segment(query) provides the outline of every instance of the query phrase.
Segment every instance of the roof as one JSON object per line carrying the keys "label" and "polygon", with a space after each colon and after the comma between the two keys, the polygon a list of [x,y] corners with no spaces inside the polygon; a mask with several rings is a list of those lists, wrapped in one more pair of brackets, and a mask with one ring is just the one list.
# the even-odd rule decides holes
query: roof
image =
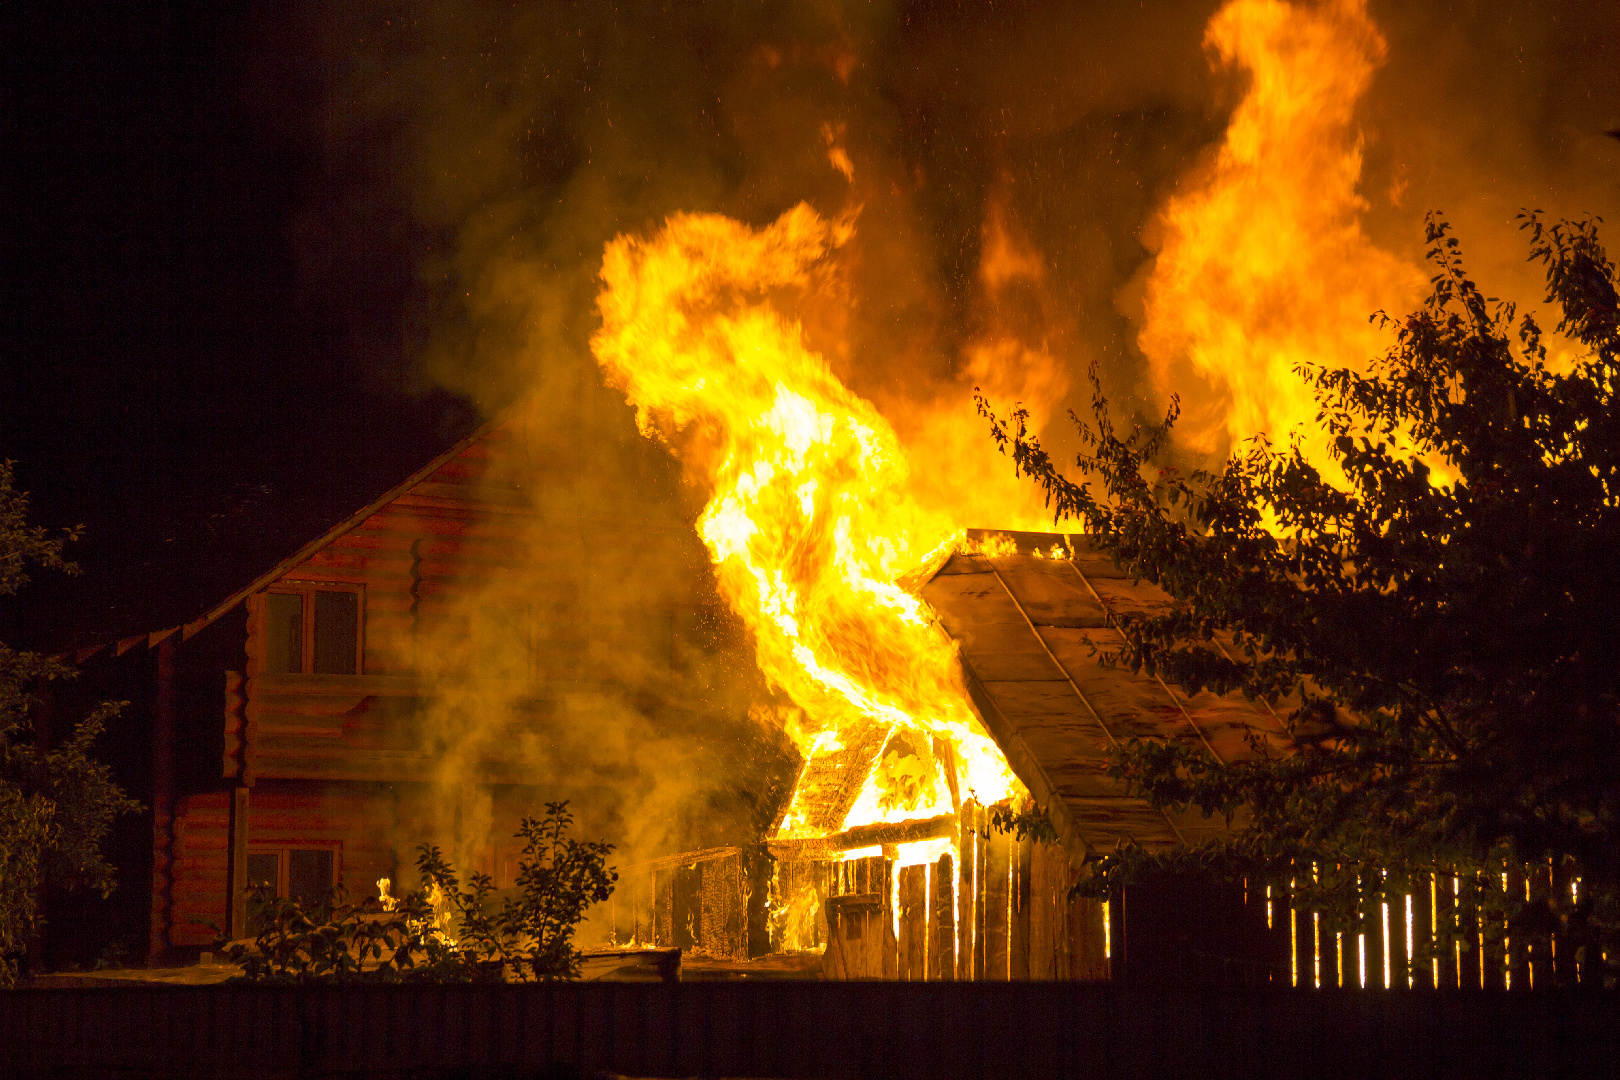
{"label": "roof", "polygon": [[268,585],[357,527],[370,516],[426,480],[473,444],[486,437],[513,414],[511,409],[483,424],[436,456],[422,467],[354,513],[247,583],[195,618],[185,623],[112,641],[106,641],[66,652],[61,657],[82,664],[109,647],[118,656],[139,644],[151,648],[178,633],[182,641],[188,639],[228,613],[245,599]]}
{"label": "roof", "polygon": [[[1114,625],[1118,615],[1164,611],[1173,601],[1160,588],[1125,575],[1083,535],[1062,533],[996,533],[1016,542],[1016,554],[954,554],[921,588],[959,650],[972,701],[1015,772],[1049,816],[1070,854],[1081,857],[1131,839],[1149,848],[1165,848],[1222,835],[1227,827],[1224,818],[1205,818],[1195,809],[1173,814],[1154,808],[1105,774],[1106,755],[1135,737],[1189,742],[1227,764],[1253,754],[1247,738],[1252,730],[1281,748],[1282,724],[1269,708],[1234,695],[1186,697],[1154,676],[1101,666],[1094,652],[1116,650],[1123,642]],[[992,535],[973,531],[969,539]]]}

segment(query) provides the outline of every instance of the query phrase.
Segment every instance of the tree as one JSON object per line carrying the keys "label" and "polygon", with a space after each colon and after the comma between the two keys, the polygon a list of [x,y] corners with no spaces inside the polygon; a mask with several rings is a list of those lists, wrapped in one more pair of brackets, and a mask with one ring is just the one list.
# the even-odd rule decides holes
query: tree
{"label": "tree", "polygon": [[[0,987],[13,984],[16,972],[15,957],[39,926],[38,894],[44,879],[68,888],[95,889],[106,897],[114,888],[114,872],[101,850],[116,817],[140,809],[112,780],[109,768],[91,756],[96,740],[121,706],[105,702],[77,724],[68,738],[53,747],[41,747],[34,737],[32,720],[40,706],[39,687],[74,676],[73,668],[60,661],[0,644]],[[77,528],[53,538],[41,527],[27,524],[27,493],[15,490],[12,461],[0,462],[0,596],[12,595],[27,582],[29,569],[37,567],[76,574],[78,567],[62,557],[65,543],[79,536]]]}
{"label": "tree", "polygon": [[[1080,480],[1065,478],[1028,431],[1021,410],[1002,422],[980,402],[1003,449],[1038,483],[1058,517],[1075,517],[1124,570],[1160,584],[1176,602],[1167,615],[1120,618],[1123,646],[1101,661],[1158,674],[1190,694],[1234,692],[1278,706],[1293,746],[1278,753],[1256,739],[1253,759],[1222,765],[1183,745],[1134,741],[1111,761],[1112,772],[1159,805],[1248,818],[1228,839],[1161,855],[1128,847],[1099,859],[1089,889],[1100,895],[1146,871],[1201,869],[1272,882],[1299,879],[1302,904],[1349,920],[1363,890],[1399,892],[1428,872],[1455,873],[1476,886],[1495,926],[1543,951],[1555,932],[1561,957],[1575,952],[1582,983],[1613,985],[1620,944],[1620,642],[1613,629],[1620,592],[1620,317],[1615,275],[1592,221],[1549,225],[1533,212],[1522,218],[1576,360],[1552,363],[1535,319],[1484,295],[1466,275],[1457,242],[1433,215],[1427,225],[1434,293],[1408,318],[1373,317],[1394,332],[1394,346],[1368,371],[1305,367],[1343,482],[1329,483],[1295,445],[1281,450],[1257,436],[1215,473],[1157,469],[1178,412],[1174,402],[1162,425],[1118,435],[1094,376],[1093,421],[1081,423]],[[1504,887],[1503,872],[1528,866],[1543,885],[1531,898]]]}

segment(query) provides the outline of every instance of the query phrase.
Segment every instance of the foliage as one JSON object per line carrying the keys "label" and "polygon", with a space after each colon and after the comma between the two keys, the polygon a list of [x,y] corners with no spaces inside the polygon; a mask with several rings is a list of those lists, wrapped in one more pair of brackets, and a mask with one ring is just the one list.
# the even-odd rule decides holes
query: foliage
{"label": "foliage", "polygon": [[[95,742],[122,705],[105,702],[77,724],[67,738],[53,747],[43,749],[33,737],[33,721],[40,706],[40,687],[72,677],[75,670],[63,662],[0,644],[0,986],[10,985],[16,976],[12,955],[24,948],[41,921],[37,902],[40,885],[47,879],[61,887],[91,889],[108,896],[114,887],[113,869],[101,851],[116,817],[140,809],[112,780],[109,768],[92,757]],[[64,544],[80,535],[75,528],[54,539],[43,528],[27,524],[27,494],[15,490],[12,462],[0,462],[0,596],[12,595],[27,582],[31,566],[75,574],[79,568],[63,558]]]}
{"label": "foliage", "polygon": [[[1080,482],[1063,477],[1028,431],[1022,411],[1003,422],[989,413],[994,436],[1062,517],[1074,516],[1122,568],[1161,585],[1177,602],[1167,615],[1120,617],[1121,646],[1102,660],[1158,675],[1191,694],[1239,692],[1278,710],[1288,738],[1282,747],[1254,738],[1249,759],[1222,763],[1185,744],[1135,741],[1112,759],[1113,772],[1158,805],[1247,818],[1231,838],[1164,855],[1128,848],[1100,858],[1090,888],[1099,895],[1147,870],[1211,870],[1261,881],[1299,880],[1302,902],[1348,920],[1357,902],[1455,871],[1491,915],[1491,931],[1545,949],[1550,932],[1582,963],[1582,982],[1613,981],[1597,958],[1620,960],[1620,643],[1611,627],[1620,593],[1620,335],[1615,274],[1591,221],[1550,225],[1533,213],[1522,218],[1575,358],[1550,357],[1535,319],[1484,295],[1466,275],[1457,242],[1432,215],[1428,227],[1434,293],[1407,319],[1374,318],[1394,331],[1395,344],[1369,371],[1305,367],[1341,478],[1324,476],[1294,444],[1284,451],[1257,437],[1215,473],[1154,470],[1177,414],[1173,404],[1162,426],[1117,435],[1097,388],[1091,424],[1081,422]],[[1503,872],[1531,867],[1531,899]]]}
{"label": "foliage", "polygon": [[463,890],[459,877],[437,847],[421,845],[418,860],[422,888],[389,905],[377,898],[349,901],[341,895],[306,908],[296,900],[260,895],[257,900],[264,927],[252,945],[220,943],[225,958],[242,965],[246,980],[282,982],[337,981],[378,982],[428,981],[441,982],[556,980],[579,976],[580,953],[572,947],[573,935],[591,905],[609,899],[618,875],[605,864],[613,845],[598,841],[578,841],[566,835],[573,821],[566,802],[548,803],[543,818],[524,818],[516,835],[524,841],[515,895],[493,911],[494,886],[489,874],[473,873]]}
{"label": "foliage", "polygon": [[1015,807],[1009,802],[995,804],[991,809],[991,828],[1003,833],[1012,833],[1015,839],[1021,841],[1027,837],[1036,843],[1053,844],[1058,843],[1058,835],[1045,810],[1031,802]]}

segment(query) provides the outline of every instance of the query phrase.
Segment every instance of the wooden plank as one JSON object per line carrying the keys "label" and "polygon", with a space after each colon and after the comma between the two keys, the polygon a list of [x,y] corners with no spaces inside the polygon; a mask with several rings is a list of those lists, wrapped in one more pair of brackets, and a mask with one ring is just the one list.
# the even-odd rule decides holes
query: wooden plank
{"label": "wooden plank", "polygon": [[957,958],[957,981],[971,981],[977,978],[975,958],[978,954],[978,897],[976,871],[979,857],[979,836],[976,828],[977,804],[970,799],[963,802],[959,815],[958,850],[961,860],[957,870],[958,875],[956,895],[959,942]]}
{"label": "wooden plank", "polygon": [[1010,886],[1011,848],[1007,834],[992,829],[986,845],[985,912],[985,959],[984,978],[989,981],[1007,981],[1010,969],[1011,907],[1013,898]]}
{"label": "wooden plank", "polygon": [[1050,980],[1055,978],[1056,949],[1053,930],[1056,919],[1056,901],[1050,844],[1034,844],[1031,853],[1029,919],[1029,978],[1036,980]]}
{"label": "wooden plank", "polygon": [[931,869],[929,925],[931,929],[928,953],[928,979],[935,981],[951,981],[955,979],[956,965],[955,881],[956,875],[953,856],[945,853]]}
{"label": "wooden plank", "polygon": [[1362,931],[1365,942],[1365,985],[1369,988],[1382,988],[1386,987],[1385,970],[1383,895],[1384,882],[1381,872],[1373,869],[1361,874],[1362,886],[1362,913],[1364,921]]}
{"label": "wooden plank", "polygon": [[922,866],[905,866],[899,870],[899,905],[898,960],[899,978],[904,981],[924,981],[927,974],[928,913],[926,903],[926,868]]}
{"label": "wooden plank", "polygon": [[[1068,930],[1066,946],[1067,952],[1067,970],[1063,977],[1076,980],[1110,979],[1115,977],[1114,960],[1118,959],[1121,951],[1118,942],[1122,940],[1123,904],[1117,900],[1105,902],[1077,896],[1067,899],[1065,917]],[[1116,941],[1111,945],[1107,939],[1107,932],[1111,929]],[[1106,928],[1104,914],[1105,905],[1110,914]]]}
{"label": "wooden plank", "polygon": [[988,895],[988,840],[987,836],[988,812],[984,807],[975,807],[974,821],[976,857],[974,873],[976,893],[974,909],[974,926],[975,940],[973,966],[973,979],[978,980],[990,979],[986,962]]}
{"label": "wooden plank", "polygon": [[1435,914],[1433,924],[1435,932],[1439,973],[1439,988],[1444,989],[1457,989],[1459,985],[1459,953],[1456,940],[1459,913],[1457,907],[1454,876],[1446,872],[1438,872],[1435,876],[1434,902]]}
{"label": "wooden plank", "polygon": [[882,918],[883,940],[882,965],[882,978],[889,981],[897,981],[900,976],[897,924],[898,920],[897,874],[898,848],[887,845],[884,849],[882,884],[881,890],[883,901]]}
{"label": "wooden plank", "polygon": [[1010,927],[1009,936],[1009,979],[1025,981],[1031,978],[1030,952],[1032,887],[1031,864],[1033,841],[1027,836],[1021,840],[1012,840],[1008,849],[1011,865]]}
{"label": "wooden plank", "polygon": [[1433,934],[1433,912],[1436,893],[1434,874],[1418,874],[1412,883],[1413,923],[1413,988],[1421,990],[1433,990],[1437,983],[1435,956],[1436,950]]}

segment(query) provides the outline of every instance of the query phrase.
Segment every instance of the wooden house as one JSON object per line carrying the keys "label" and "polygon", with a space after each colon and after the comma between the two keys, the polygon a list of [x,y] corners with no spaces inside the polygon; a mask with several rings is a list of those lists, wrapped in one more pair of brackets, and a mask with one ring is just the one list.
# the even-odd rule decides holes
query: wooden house
{"label": "wooden house", "polygon": [[[373,892],[378,878],[411,881],[414,845],[427,839],[450,847],[462,870],[486,870],[503,887],[515,876],[517,850],[493,841],[546,801],[568,797],[587,834],[621,841],[623,879],[605,920],[613,942],[677,947],[724,964],[792,950],[821,955],[820,970],[830,978],[977,979],[1164,978],[1196,970],[1251,982],[1274,979],[1288,964],[1277,921],[1206,883],[1168,882],[1101,905],[1073,893],[1087,859],[1127,839],[1155,846],[1192,841],[1221,826],[1192,814],[1167,815],[1122,791],[1102,773],[1107,748],[1133,736],[1191,740],[1225,761],[1246,753],[1245,728],[1278,734],[1276,718],[1234,700],[1188,701],[1156,680],[1098,667],[1089,648],[1108,643],[1113,615],[1167,603],[1161,591],[1126,579],[1075,535],[1010,534],[1000,555],[954,554],[920,588],[959,650],[975,711],[1057,830],[1056,844],[1015,838],[992,827],[990,810],[952,791],[949,813],[795,839],[777,837],[769,816],[786,805],[792,759],[739,718],[747,696],[727,698],[713,671],[752,669],[744,641],[724,639],[704,555],[678,514],[651,515],[641,504],[582,505],[582,486],[551,490],[547,428],[519,410],[481,428],[349,518],[186,623],[80,651],[91,685],[127,686],[150,782],[136,792],[151,808],[145,863],[125,872],[126,894],[145,892],[148,955],[176,958],[205,949],[219,930],[245,934],[249,883],[267,883],[283,896]],[[651,774],[724,773],[757,798],[720,829],[675,830],[629,842],[620,795],[648,779],[627,763],[635,739],[607,738],[631,713],[650,719],[639,735],[674,724],[732,744],[720,758],[658,758]],[[835,769],[821,817],[838,823],[893,735],[876,729],[805,769]]]}
{"label": "wooden house", "polygon": [[[655,461],[586,461],[521,407],[478,429],[380,497],[187,623],[77,651],[85,676],[69,696],[131,700],[111,739],[115,758],[134,769],[129,789],[149,807],[143,850],[120,861],[121,898],[150,897],[144,911],[124,910],[114,921],[146,923],[145,950],[152,959],[194,956],[217,936],[245,934],[249,883],[269,883],[280,895],[315,896],[341,884],[350,894],[374,894],[380,877],[413,886],[416,844],[440,843],[463,873],[482,870],[509,887],[517,870],[516,822],[564,798],[583,830],[626,848],[664,842],[643,823],[626,821],[626,798],[650,782],[632,759],[639,738],[696,772],[785,762],[783,745],[742,745],[757,733],[735,688],[752,669],[719,608],[697,539],[671,510],[675,485]],[[682,822],[680,807],[656,806],[673,850],[724,831],[754,811],[707,798]],[[636,485],[645,499],[592,499],[592,491]],[[73,922],[70,898],[57,903],[60,925]],[[574,476],[554,462],[574,453]],[[749,784],[770,792],[770,777]]]}

